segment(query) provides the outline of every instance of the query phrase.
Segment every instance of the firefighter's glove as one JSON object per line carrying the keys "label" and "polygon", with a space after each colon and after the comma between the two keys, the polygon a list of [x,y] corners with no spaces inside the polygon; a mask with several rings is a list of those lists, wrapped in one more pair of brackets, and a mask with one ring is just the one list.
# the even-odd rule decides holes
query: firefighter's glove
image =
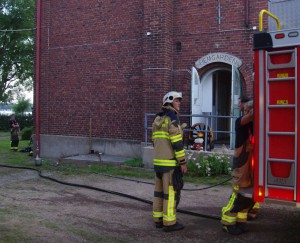
{"label": "firefighter's glove", "polygon": [[187,123],[183,123],[182,125],[181,123],[181,128],[183,129],[187,127]]}

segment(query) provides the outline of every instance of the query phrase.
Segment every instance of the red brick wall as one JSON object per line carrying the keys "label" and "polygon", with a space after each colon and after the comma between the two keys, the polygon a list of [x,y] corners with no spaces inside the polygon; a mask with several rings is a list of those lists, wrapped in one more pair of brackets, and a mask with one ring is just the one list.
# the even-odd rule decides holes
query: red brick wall
{"label": "red brick wall", "polygon": [[140,139],[143,128],[140,124],[143,119],[142,104],[142,89],[143,37],[143,2],[138,0],[132,1],[104,1],[92,0],[86,1],[70,0],[66,1],[53,0],[42,3],[43,11],[43,47],[41,89],[41,133],[48,134],[54,134],[88,136],[91,118],[93,136],[113,138]]}
{"label": "red brick wall", "polygon": [[[190,110],[190,77],[189,70],[200,57],[215,52],[226,52],[241,59],[244,63],[240,69],[246,85],[245,89],[248,95],[252,95],[252,66],[253,62],[252,43],[253,32],[250,28],[258,25],[258,14],[261,9],[266,8],[266,1],[249,1],[249,14],[246,13],[245,1],[221,0],[221,25],[218,24],[218,1],[166,0],[162,1],[150,0],[87,0],[83,1],[73,0],[64,1],[51,0],[42,2],[42,32],[40,102],[40,130],[42,134],[81,136],[88,136],[91,122],[92,136],[104,138],[129,139],[139,141],[143,139],[144,113],[155,113],[159,111],[163,95],[170,90],[180,90],[184,92],[183,113],[188,114]],[[181,42],[181,50],[176,50],[176,42]],[[148,37],[147,32],[151,33]]]}
{"label": "red brick wall", "polygon": [[[210,53],[219,52],[224,52],[235,56],[241,59],[244,64],[239,68],[246,85],[245,92],[252,97],[252,86],[253,82],[252,77],[253,62],[252,41],[253,32],[252,26],[258,26],[258,20],[259,10],[267,8],[267,1],[257,0],[259,1],[248,1],[248,16],[246,13],[246,1],[221,0],[221,19],[219,25],[218,18],[218,1],[197,1],[187,0],[185,1],[175,1],[174,8],[175,8],[174,21],[174,47],[176,42],[180,41],[182,46],[182,51],[174,51],[174,70],[180,70],[189,68],[194,64],[196,60]],[[187,72],[177,71],[175,79],[177,87],[184,82],[186,87],[184,90],[188,95],[190,92],[190,76]]]}

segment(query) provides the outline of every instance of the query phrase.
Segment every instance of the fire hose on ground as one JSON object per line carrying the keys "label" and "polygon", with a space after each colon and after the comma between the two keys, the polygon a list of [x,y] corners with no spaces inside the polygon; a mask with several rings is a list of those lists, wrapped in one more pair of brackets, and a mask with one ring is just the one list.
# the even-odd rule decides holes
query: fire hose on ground
{"label": "fire hose on ground", "polygon": [[[76,187],[88,189],[98,191],[115,195],[131,199],[137,201],[152,205],[152,201],[151,201],[130,195],[123,193],[104,189],[91,186],[74,183],[67,182],[56,179],[42,174],[42,171],[38,169],[29,167],[20,166],[16,166],[0,164],[0,167],[3,167],[16,169],[20,169],[36,171],[41,178],[45,179],[61,184]],[[203,214],[180,209],[177,209],[177,213],[178,212],[189,215],[206,218],[217,220],[220,220],[220,217],[218,216]],[[231,179],[232,178],[230,178],[211,186],[203,188],[193,189],[184,189],[182,190],[188,191],[192,191],[203,190],[207,189],[223,184]],[[136,182],[154,185],[153,183],[145,182],[137,180],[124,178],[122,177],[114,176],[106,174],[100,174],[102,175],[111,177],[119,179],[127,180]]]}

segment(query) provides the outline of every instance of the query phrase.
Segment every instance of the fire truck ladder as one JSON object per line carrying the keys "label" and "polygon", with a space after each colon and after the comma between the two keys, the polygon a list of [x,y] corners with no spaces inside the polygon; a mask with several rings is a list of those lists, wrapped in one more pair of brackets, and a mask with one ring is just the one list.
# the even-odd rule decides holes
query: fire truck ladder
{"label": "fire truck ladder", "polygon": [[266,140],[266,170],[267,174],[266,191],[266,197],[292,201],[296,200],[297,158],[297,140],[296,131],[298,115],[297,112],[297,57],[297,49],[293,48],[286,50],[276,50],[266,51],[267,68],[266,77],[266,132],[265,136]]}

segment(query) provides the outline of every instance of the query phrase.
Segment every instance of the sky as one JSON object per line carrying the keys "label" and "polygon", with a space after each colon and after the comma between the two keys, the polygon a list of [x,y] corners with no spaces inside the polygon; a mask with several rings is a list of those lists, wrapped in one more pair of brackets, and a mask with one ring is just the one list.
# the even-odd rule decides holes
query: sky
{"label": "sky", "polygon": [[25,94],[25,98],[30,100],[30,103],[33,103],[33,91],[29,91],[31,92],[26,92]]}

